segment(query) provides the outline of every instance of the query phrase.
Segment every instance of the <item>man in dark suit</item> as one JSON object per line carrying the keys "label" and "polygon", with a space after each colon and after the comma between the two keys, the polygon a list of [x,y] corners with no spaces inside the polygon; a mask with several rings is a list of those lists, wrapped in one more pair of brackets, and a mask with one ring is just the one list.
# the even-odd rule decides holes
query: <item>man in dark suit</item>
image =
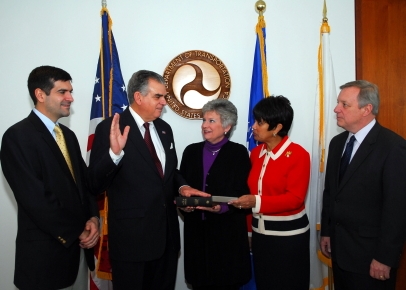
{"label": "man in dark suit", "polygon": [[111,262],[114,290],[141,289],[154,289],[159,290],[174,289],[176,278],[177,263],[180,246],[179,226],[174,197],[180,193],[185,196],[195,195],[210,196],[187,186],[177,168],[177,158],[172,130],[169,124],[159,118],[166,104],[165,95],[167,94],[164,79],[158,74],[151,71],[142,70],[133,74],[127,88],[130,106],[121,114],[105,120],[97,126],[90,159],[90,170],[98,192],[107,191],[109,202],[108,228],[109,236],[109,254]]}
{"label": "man in dark suit", "polygon": [[379,106],[379,95],[377,85],[361,80],[347,83],[342,86],[334,111],[337,117],[337,125],[347,130],[332,139],[329,148],[323,202],[321,230],[321,249],[325,256],[332,256],[335,290],[365,289],[395,289],[396,279],[396,270],[405,240],[406,228],[406,144],[404,139],[393,132],[383,127],[375,120]]}
{"label": "man in dark suit", "polygon": [[[50,290],[61,289],[86,290],[88,282],[88,268],[94,270],[94,257],[92,247],[96,244],[99,237],[98,226],[98,210],[94,197],[89,194],[86,175],[87,168],[83,160],[76,136],[70,129],[57,122],[59,118],[69,116],[71,103],[73,103],[71,77],[65,70],[49,66],[40,66],[31,72],[28,79],[28,88],[35,107],[28,117],[9,128],[3,136],[0,155],[3,172],[14,194],[18,207],[18,229],[16,241],[15,273],[14,283],[21,290],[27,289]],[[65,143],[58,139],[55,127],[60,127]],[[58,141],[65,146],[62,150],[58,145]],[[63,156],[64,151],[68,157]]]}

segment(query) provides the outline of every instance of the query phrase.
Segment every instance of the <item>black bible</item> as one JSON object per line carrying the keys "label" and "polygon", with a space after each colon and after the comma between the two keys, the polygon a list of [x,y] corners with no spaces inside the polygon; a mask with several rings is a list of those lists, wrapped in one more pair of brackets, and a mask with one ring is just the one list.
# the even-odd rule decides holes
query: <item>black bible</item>
{"label": "black bible", "polygon": [[180,197],[176,197],[175,202],[177,207],[189,207],[187,206],[194,207],[200,206],[207,207],[212,207],[213,205],[212,197],[204,197],[194,196],[188,197],[178,196]]}

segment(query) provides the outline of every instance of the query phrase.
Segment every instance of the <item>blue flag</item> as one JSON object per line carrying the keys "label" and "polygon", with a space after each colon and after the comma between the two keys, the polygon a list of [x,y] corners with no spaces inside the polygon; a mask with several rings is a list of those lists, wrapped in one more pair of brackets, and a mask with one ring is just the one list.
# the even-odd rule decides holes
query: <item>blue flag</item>
{"label": "blue flag", "polygon": [[257,142],[253,137],[252,131],[252,127],[255,122],[253,114],[253,109],[258,102],[263,98],[269,96],[268,89],[268,82],[266,62],[266,54],[265,39],[266,35],[265,26],[265,22],[263,16],[259,16],[258,23],[256,29],[257,36],[256,41],[251,86],[248,119],[247,142],[247,147],[250,151],[259,144]]}
{"label": "blue flag", "polygon": [[[129,105],[124,81],[122,76],[117,49],[114,39],[112,29],[112,21],[109,15],[107,8],[102,8],[101,13],[102,24],[101,43],[100,51],[96,73],[90,117],[89,133],[87,151],[87,161],[89,158],[94,138],[95,129],[101,121],[117,113],[123,112]],[[98,243],[95,247],[96,271],[92,272],[90,282],[90,290],[112,289],[111,282],[111,268],[107,250],[107,196],[104,194],[98,197],[98,201],[102,228],[102,235]]]}
{"label": "blue flag", "polygon": [[[268,81],[266,61],[266,49],[265,42],[266,34],[264,17],[261,14],[258,18],[258,22],[256,28],[256,42],[252,76],[248,117],[247,140],[247,149],[250,151],[259,144],[254,138],[252,132],[252,127],[255,122],[253,113],[253,109],[258,102],[262,99],[269,96],[268,89]],[[254,274],[253,260],[253,256],[251,252],[252,279],[248,283],[239,288],[242,290],[256,290],[256,286]],[[247,217],[247,221],[250,225],[251,218]]]}

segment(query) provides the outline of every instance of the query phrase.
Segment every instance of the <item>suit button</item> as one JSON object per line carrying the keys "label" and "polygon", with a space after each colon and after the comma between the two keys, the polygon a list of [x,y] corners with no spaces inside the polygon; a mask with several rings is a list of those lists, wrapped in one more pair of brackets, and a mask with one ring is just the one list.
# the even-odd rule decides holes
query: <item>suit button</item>
{"label": "suit button", "polygon": [[341,224],[338,222],[337,221],[336,226],[339,226]]}
{"label": "suit button", "polygon": [[166,204],[163,204],[164,207],[166,207]]}

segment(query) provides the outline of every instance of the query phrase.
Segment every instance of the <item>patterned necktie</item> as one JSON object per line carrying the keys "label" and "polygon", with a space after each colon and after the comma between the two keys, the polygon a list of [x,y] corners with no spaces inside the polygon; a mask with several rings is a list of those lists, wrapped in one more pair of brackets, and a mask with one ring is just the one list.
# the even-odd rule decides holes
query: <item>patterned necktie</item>
{"label": "patterned necktie", "polygon": [[339,176],[339,180],[340,182],[350,162],[351,157],[353,149],[354,141],[355,141],[355,137],[356,136],[352,135],[349,140],[349,141],[346,146],[345,150],[341,158]]}
{"label": "patterned necktie", "polygon": [[54,128],[55,135],[56,137],[56,141],[65,159],[73,178],[75,179],[74,174],[74,173],[71,161],[68,150],[66,146],[65,138],[61,129],[57,124]]}
{"label": "patterned necktie", "polygon": [[149,126],[151,125],[148,123],[144,123],[143,125],[145,128],[144,141],[145,141],[148,148],[155,164],[162,179],[164,175],[163,172],[162,165],[158,157],[154,146],[152,140],[150,133]]}

